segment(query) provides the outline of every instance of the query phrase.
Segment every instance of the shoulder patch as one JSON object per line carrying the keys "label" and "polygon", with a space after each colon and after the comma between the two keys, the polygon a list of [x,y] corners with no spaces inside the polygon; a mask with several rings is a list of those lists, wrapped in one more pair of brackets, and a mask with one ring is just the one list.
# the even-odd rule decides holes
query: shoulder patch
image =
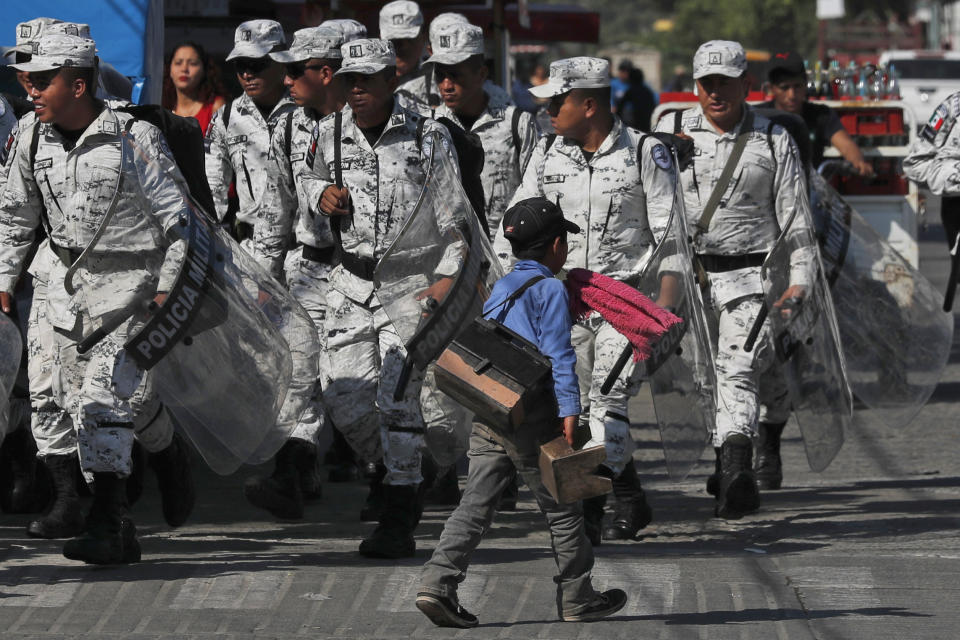
{"label": "shoulder patch", "polygon": [[669,170],[672,165],[672,160],[669,152],[664,144],[658,143],[651,148],[651,156],[657,166],[664,170]]}
{"label": "shoulder patch", "polygon": [[934,140],[946,122],[949,112],[946,104],[941,104],[935,109],[930,118],[921,131],[921,135],[930,142]]}

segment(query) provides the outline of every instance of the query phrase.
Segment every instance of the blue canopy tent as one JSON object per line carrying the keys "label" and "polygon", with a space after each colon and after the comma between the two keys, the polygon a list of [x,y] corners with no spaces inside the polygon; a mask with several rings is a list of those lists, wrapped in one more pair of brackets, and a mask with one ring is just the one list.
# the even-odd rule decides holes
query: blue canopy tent
{"label": "blue canopy tent", "polygon": [[0,14],[0,45],[13,46],[16,34],[16,24],[41,16],[88,24],[100,58],[131,79],[134,85],[132,99],[136,103],[159,103],[162,88],[164,20],[163,13],[163,0],[31,0],[27,2],[6,2]]}

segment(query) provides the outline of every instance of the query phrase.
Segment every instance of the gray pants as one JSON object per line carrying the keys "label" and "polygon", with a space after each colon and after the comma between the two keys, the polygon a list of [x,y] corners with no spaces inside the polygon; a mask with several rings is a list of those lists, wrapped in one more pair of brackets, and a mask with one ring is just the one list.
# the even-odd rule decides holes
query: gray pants
{"label": "gray pants", "polygon": [[[555,417],[553,423],[544,423],[539,430],[540,437],[529,438],[527,443],[505,442],[481,425],[475,425],[472,433],[467,484],[459,505],[447,520],[435,551],[422,571],[420,591],[456,600],[457,585],[465,579],[471,555],[492,522],[500,494],[518,470],[534,495],[550,529],[553,550],[559,573],[556,577],[558,613],[570,615],[582,611],[595,597],[590,575],[594,562],[593,550],[584,532],[581,502],[561,506],[556,503],[542,483],[537,456],[539,444],[550,440],[558,434]],[[525,429],[537,425],[523,425]]]}

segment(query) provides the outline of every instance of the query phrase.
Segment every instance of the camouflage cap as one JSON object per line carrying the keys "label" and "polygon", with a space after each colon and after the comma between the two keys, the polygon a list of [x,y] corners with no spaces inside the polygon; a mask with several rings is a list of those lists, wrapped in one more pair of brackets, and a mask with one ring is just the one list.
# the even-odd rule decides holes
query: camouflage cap
{"label": "camouflage cap", "polygon": [[342,65],[335,75],[354,73],[369,75],[377,73],[389,67],[396,66],[396,57],[394,47],[388,40],[376,39],[361,39],[343,44],[341,48],[343,60]]}
{"label": "camouflage cap", "polygon": [[745,50],[740,43],[732,41],[712,40],[701,45],[696,52],[693,59],[693,78],[698,79],[710,75],[717,74],[732,77],[739,77],[746,71],[747,67]]}
{"label": "camouflage cap", "polygon": [[302,29],[295,32],[291,45],[288,50],[273,52],[269,54],[270,58],[281,63],[301,62],[312,58],[337,59],[342,58],[341,47],[344,41],[342,34],[338,29],[321,26]]}
{"label": "camouflage cap", "polygon": [[17,25],[17,31],[16,46],[8,49],[5,55],[14,52],[32,54],[34,48],[41,37],[46,35],[57,34],[77,36],[83,38],[90,38],[90,26],[84,23],[65,22],[58,19],[40,17]]}
{"label": "camouflage cap", "polygon": [[417,3],[409,0],[395,0],[383,6],[379,15],[379,22],[380,38],[385,40],[414,38],[418,36],[423,24],[423,16]]}
{"label": "camouflage cap", "polygon": [[331,19],[324,22],[319,26],[337,29],[341,34],[344,42],[349,42],[354,40],[367,38],[367,29],[365,25],[353,19]]}
{"label": "camouflage cap", "polygon": [[530,93],[537,98],[548,98],[565,93],[573,89],[605,88],[610,86],[609,61],[600,58],[586,57],[574,57],[551,62],[548,82],[542,85],[536,86],[529,89]]}
{"label": "camouflage cap", "polygon": [[15,69],[26,72],[40,72],[67,67],[80,68],[91,68],[95,66],[96,45],[92,39],[62,34],[51,34],[42,37],[36,44],[30,61],[11,65]]}
{"label": "camouflage cap", "polygon": [[241,23],[235,33],[235,46],[226,58],[227,62],[236,58],[261,58],[267,56],[269,52],[283,49],[286,42],[282,27],[278,22],[272,20],[258,19]]}
{"label": "camouflage cap", "polygon": [[477,54],[484,54],[484,44],[483,31],[480,27],[467,23],[458,22],[441,26],[437,31],[436,37],[431,40],[432,56],[425,62],[452,65],[460,63]]}
{"label": "camouflage cap", "polygon": [[431,42],[435,39],[437,34],[440,29],[451,24],[460,23],[469,24],[469,20],[462,14],[454,12],[446,12],[437,15],[430,23],[429,28],[429,39]]}

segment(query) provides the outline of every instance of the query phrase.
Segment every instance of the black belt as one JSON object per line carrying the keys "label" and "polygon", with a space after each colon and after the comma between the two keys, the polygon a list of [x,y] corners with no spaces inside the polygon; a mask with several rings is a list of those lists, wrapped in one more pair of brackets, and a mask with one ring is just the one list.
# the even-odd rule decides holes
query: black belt
{"label": "black belt", "polygon": [[48,236],[49,245],[52,250],[58,257],[65,266],[70,267],[79,257],[82,253],[82,251],[69,249],[59,246],[53,239],[54,238]]}
{"label": "black belt", "polygon": [[340,262],[345,269],[357,277],[367,281],[373,281],[374,277],[374,271],[377,263],[375,259],[353,255],[344,251],[339,254]]}
{"label": "black belt", "polygon": [[336,250],[333,246],[322,248],[318,248],[308,245],[303,245],[302,250],[302,258],[308,260],[315,262],[327,264],[332,264],[335,256]]}
{"label": "black belt", "polygon": [[735,256],[730,256],[698,254],[697,258],[705,271],[710,272],[724,272],[752,267],[758,267],[762,266],[767,254],[763,253],[753,253]]}

